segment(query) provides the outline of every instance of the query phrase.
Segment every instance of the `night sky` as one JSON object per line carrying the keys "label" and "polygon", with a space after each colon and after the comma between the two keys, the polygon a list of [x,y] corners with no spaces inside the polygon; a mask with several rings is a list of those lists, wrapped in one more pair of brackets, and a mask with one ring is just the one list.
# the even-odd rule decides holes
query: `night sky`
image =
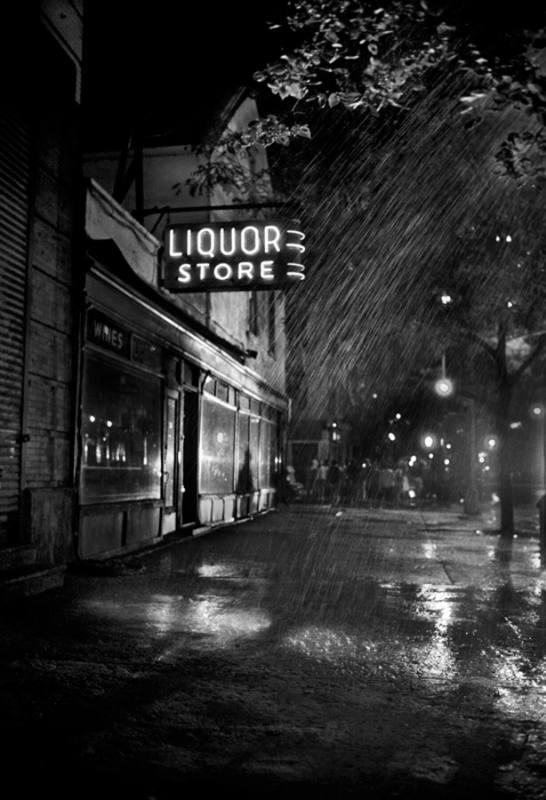
{"label": "night sky", "polygon": [[234,88],[248,84],[255,69],[262,65],[273,46],[266,22],[281,4],[276,0],[249,3],[225,2],[177,2],[157,0],[152,4],[114,3],[95,0],[88,7],[86,68],[84,108],[87,135],[98,143],[123,135],[134,119],[141,119],[148,133],[168,139],[179,134],[188,141],[196,141],[222,101]]}

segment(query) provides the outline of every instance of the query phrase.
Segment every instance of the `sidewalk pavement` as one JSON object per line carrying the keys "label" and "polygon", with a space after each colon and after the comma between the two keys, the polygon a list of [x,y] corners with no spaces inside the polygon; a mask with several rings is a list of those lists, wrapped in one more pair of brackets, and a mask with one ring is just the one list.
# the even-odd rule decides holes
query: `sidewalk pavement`
{"label": "sidewalk pavement", "polygon": [[0,734],[4,738],[5,780],[14,779],[22,799],[52,794],[61,799],[173,800],[191,792],[234,792],[239,797],[294,800],[307,793],[321,800],[462,800],[473,795],[485,800],[545,800],[544,753],[546,749],[546,582],[529,516],[529,534],[514,539],[510,560],[499,559],[493,516],[466,517],[457,509],[378,509],[294,505],[193,538],[189,537],[104,564],[96,574],[70,571],[64,587],[23,601],[0,616]]}
{"label": "sidewalk pavement", "polygon": [[[410,533],[413,538],[425,535],[434,537],[436,557],[442,551],[444,562],[452,562],[449,580],[456,574],[468,585],[475,581],[480,585],[489,573],[494,583],[506,577],[506,572],[499,573],[497,568],[500,561],[518,576],[518,582],[535,580],[542,567],[539,551],[539,531],[538,512],[534,505],[518,506],[515,510],[515,533],[508,552],[499,537],[500,511],[497,505],[483,503],[479,514],[466,515],[460,505],[415,507],[378,507],[305,503],[280,504],[277,509],[240,522],[224,523],[201,531],[197,538],[207,538],[226,530],[243,530],[250,524],[254,530],[277,531],[291,530],[296,525],[299,531],[325,525],[338,530],[356,525],[364,537],[378,527],[391,538],[405,540]],[[90,561],[73,565],[70,571],[74,574],[113,576],[127,574],[153,563],[164,550],[193,543],[197,537],[178,537],[174,535],[163,542],[137,552],[113,557],[103,561]]]}

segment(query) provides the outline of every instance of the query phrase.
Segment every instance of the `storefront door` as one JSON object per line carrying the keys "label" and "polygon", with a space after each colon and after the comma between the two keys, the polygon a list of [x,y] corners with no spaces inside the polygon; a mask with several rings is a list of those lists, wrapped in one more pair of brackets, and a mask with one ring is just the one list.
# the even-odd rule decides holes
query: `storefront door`
{"label": "storefront door", "polygon": [[198,394],[195,390],[187,388],[182,391],[183,404],[181,434],[181,449],[180,492],[182,499],[182,506],[181,513],[183,526],[197,523],[197,486],[198,464]]}
{"label": "storefront door", "polygon": [[176,515],[177,527],[180,527],[181,507],[181,496],[178,488],[180,477],[178,444],[180,435],[180,408],[179,391],[167,391],[166,405],[164,447],[165,445],[163,478],[164,484],[164,495],[165,507],[174,511]]}

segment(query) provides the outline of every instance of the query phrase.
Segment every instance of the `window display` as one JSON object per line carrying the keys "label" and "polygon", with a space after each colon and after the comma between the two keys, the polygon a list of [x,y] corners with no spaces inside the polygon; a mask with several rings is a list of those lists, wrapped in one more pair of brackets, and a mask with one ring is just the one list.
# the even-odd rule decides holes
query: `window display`
{"label": "window display", "polygon": [[254,491],[257,485],[256,466],[251,457],[250,448],[249,432],[250,416],[247,414],[239,412],[238,419],[238,475],[236,489],[237,493],[244,493]]}
{"label": "window display", "polygon": [[122,364],[88,356],[85,369],[82,405],[82,446],[81,499],[83,503],[122,499],[160,498],[161,493],[161,381],[150,375],[130,370]]}
{"label": "window display", "polygon": [[233,492],[234,486],[234,451],[235,409],[223,405],[204,395],[202,408],[201,462],[200,467],[200,489],[201,493],[226,494]]}
{"label": "window display", "polygon": [[274,426],[263,418],[260,422],[260,449],[259,472],[259,478],[260,488],[271,488],[274,484]]}

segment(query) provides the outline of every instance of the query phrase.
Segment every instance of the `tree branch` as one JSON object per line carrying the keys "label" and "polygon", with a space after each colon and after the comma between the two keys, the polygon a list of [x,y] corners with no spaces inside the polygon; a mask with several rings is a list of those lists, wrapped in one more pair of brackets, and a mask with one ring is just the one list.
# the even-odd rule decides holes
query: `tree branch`
{"label": "tree branch", "polygon": [[546,333],[539,340],[535,348],[532,352],[509,377],[511,385],[515,384],[523,373],[536,359],[542,352],[546,343]]}

